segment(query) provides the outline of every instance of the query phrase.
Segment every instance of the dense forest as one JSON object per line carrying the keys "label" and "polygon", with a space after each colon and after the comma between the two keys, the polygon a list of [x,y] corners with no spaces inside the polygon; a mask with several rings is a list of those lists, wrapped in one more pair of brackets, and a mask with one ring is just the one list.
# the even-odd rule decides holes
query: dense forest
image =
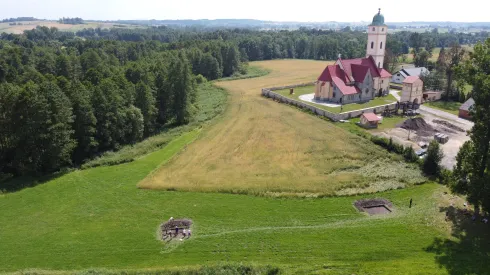
{"label": "dense forest", "polygon": [[[0,40],[0,177],[51,173],[65,166],[79,165],[105,151],[116,150],[126,144],[133,144],[159,132],[161,128],[187,124],[195,112],[197,83],[245,73],[247,61],[287,58],[318,59],[336,59],[339,53],[346,58],[362,57],[365,52],[366,34],[358,31],[328,31],[309,29],[301,29],[294,31],[257,31],[244,29],[205,31],[196,28],[174,29],[166,27],[155,27],[144,29],[85,29],[75,33],[59,31],[55,28],[39,27],[19,35],[2,33]],[[484,39],[489,33],[462,34],[430,32],[416,35],[405,31],[388,36],[387,49],[394,57],[408,52],[411,47],[430,49],[439,46],[448,46],[455,43],[471,44]]]}
{"label": "dense forest", "polygon": [[125,144],[135,143],[159,131],[162,127],[185,124],[190,120],[194,112],[196,83],[204,81],[203,75],[210,79],[234,75],[242,67],[237,46],[228,42],[216,40],[202,43],[200,48],[194,47],[183,50],[172,50],[164,43],[155,41],[135,42],[102,40],[56,39],[57,29],[39,28],[9,40],[0,40],[0,170],[3,175],[47,174],[64,166],[77,165],[107,150],[116,150]]}

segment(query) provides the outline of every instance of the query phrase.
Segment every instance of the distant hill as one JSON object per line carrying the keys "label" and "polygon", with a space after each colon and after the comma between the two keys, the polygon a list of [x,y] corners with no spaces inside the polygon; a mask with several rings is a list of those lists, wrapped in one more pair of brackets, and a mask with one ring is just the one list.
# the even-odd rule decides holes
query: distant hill
{"label": "distant hill", "polygon": [[[293,29],[303,27],[326,29],[340,29],[348,26],[354,29],[359,28],[363,28],[371,22],[338,22],[334,21],[316,22],[275,21],[270,21],[250,19],[202,19],[192,20],[188,19],[184,20],[153,20],[127,20],[105,21],[98,21],[96,22],[117,23],[122,24],[141,25],[160,26],[162,25],[174,27],[190,27],[213,28],[248,28],[271,29]],[[435,28],[458,29],[476,28],[481,29],[490,29],[490,22],[388,22],[387,25],[393,29],[414,28]]]}

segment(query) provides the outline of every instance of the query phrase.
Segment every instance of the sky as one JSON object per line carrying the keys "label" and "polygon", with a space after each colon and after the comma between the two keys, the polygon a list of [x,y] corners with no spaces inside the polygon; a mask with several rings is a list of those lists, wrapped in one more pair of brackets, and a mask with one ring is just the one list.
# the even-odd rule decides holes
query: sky
{"label": "sky", "polygon": [[45,19],[57,19],[61,17],[80,17],[86,20],[149,19],[254,19],[276,21],[322,22],[329,21],[350,22],[371,21],[379,7],[387,22],[436,21],[471,22],[490,22],[488,11],[490,7],[490,1],[484,0],[451,1],[421,0],[401,1],[391,0],[351,0],[347,1],[317,0],[302,0],[298,1],[284,0],[248,0],[244,1],[228,0],[0,0],[0,18],[6,18],[28,16]]}

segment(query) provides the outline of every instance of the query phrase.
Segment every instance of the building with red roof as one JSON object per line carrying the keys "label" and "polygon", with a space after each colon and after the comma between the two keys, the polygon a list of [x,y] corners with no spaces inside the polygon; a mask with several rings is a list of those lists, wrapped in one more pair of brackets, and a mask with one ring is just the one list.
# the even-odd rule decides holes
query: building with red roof
{"label": "building with red roof", "polygon": [[365,58],[349,59],[341,59],[340,56],[334,65],[328,65],[317,79],[315,91],[315,99],[344,104],[369,101],[377,96],[385,95],[389,93],[389,83],[392,76],[389,72],[382,68],[384,58],[387,27],[384,23],[384,18],[379,12],[374,16],[372,24],[368,25],[368,42]]}
{"label": "building with red roof", "polygon": [[375,114],[373,113],[363,113],[360,118],[360,125],[366,128],[377,128],[378,124],[381,120],[382,119]]}
{"label": "building with red roof", "polygon": [[403,82],[403,85],[401,95],[400,102],[405,103],[421,104],[422,103],[423,93],[423,81],[417,76],[407,76]]}

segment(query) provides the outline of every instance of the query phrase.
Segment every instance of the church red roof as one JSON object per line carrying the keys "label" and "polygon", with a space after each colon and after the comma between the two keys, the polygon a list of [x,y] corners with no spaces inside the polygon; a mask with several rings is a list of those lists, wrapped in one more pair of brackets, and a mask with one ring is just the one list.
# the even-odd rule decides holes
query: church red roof
{"label": "church red roof", "polygon": [[370,71],[373,78],[378,77],[380,77],[380,73],[378,69],[372,56],[370,56],[366,58],[350,59],[346,59],[346,60],[339,59],[347,75],[352,75],[352,70],[351,66],[354,65],[360,65],[368,67]]}
{"label": "church red roof", "polygon": [[373,78],[380,77],[391,77],[391,74],[386,70],[378,68],[372,56],[364,58],[350,59],[343,60],[339,58],[336,64],[327,66],[318,78],[318,81],[329,82],[336,85],[343,95],[349,95],[356,94],[361,92],[358,87],[354,85],[350,85],[353,81],[358,82],[364,82],[368,70]]}
{"label": "church red roof", "polygon": [[352,76],[356,82],[363,82],[365,78],[368,71],[369,71],[369,67],[361,65],[356,64],[352,64],[351,67]]}
{"label": "church red roof", "polygon": [[339,65],[328,65],[317,80],[327,82],[332,82],[340,91],[344,95],[349,95],[359,93],[359,89],[355,86],[349,86],[345,84],[350,82],[348,77]]}

